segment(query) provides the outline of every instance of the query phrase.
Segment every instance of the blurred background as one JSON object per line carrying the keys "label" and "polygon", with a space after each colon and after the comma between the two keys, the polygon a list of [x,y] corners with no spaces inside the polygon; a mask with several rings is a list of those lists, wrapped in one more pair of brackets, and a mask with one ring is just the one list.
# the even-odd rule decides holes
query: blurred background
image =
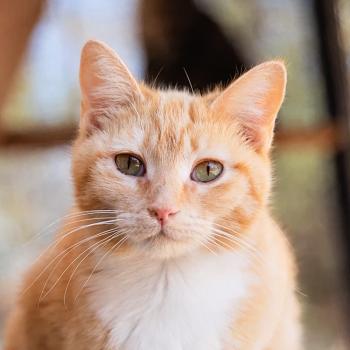
{"label": "blurred background", "polygon": [[0,0],[0,339],[4,319],[11,304],[21,272],[51,240],[55,225],[40,238],[34,238],[43,228],[66,213],[72,202],[70,171],[70,143],[75,134],[79,111],[78,65],[81,47],[90,38],[102,39],[116,50],[137,78],[158,84],[190,88],[185,69],[195,90],[203,91],[218,83],[226,83],[257,63],[276,57],[285,59],[289,73],[288,93],[278,121],[274,153],[275,167],[275,193],[273,199],[273,210],[295,248],[300,269],[300,298],[304,307],[305,340],[308,350],[341,350],[350,348],[350,119],[348,79],[350,75],[350,1],[346,0],[49,0]]}

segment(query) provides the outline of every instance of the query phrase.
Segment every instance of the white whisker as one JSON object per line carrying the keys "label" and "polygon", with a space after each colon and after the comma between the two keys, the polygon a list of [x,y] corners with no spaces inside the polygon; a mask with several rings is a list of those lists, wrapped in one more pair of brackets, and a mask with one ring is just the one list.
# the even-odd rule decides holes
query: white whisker
{"label": "white whisker", "polygon": [[76,232],[80,231],[93,226],[103,225],[107,225],[116,224],[118,220],[119,219],[111,219],[113,220],[102,221],[77,227],[59,237],[53,242],[35,259],[33,264],[40,260],[41,257],[49,251],[54,249],[57,245],[67,237],[72,234]]}
{"label": "white whisker", "polygon": [[[102,245],[98,245],[93,249],[88,251],[88,253],[83,258],[77,265],[74,269],[67,283],[65,290],[63,299],[64,301],[64,305],[66,305],[66,296],[69,286],[74,275],[78,269],[81,264],[86,260],[89,255],[90,255],[95,251],[102,246]],[[110,238],[105,241],[103,245],[106,245],[107,244],[111,241],[123,235],[123,233],[116,234],[114,233],[118,233],[117,228],[113,234],[112,234]]]}
{"label": "white whisker", "polygon": [[[38,280],[46,271],[59,257],[63,255],[63,256],[58,263],[72,250],[80,245],[97,238],[97,237],[109,234],[109,232],[115,229],[116,228],[113,228],[99,233],[84,239],[77,242],[71,246],[70,246],[64,250],[54,257],[54,259],[50,261],[48,265],[45,266],[45,267],[32,282],[22,293],[23,296]],[[54,268],[55,269],[57,265],[57,263]],[[45,252],[40,255],[42,256]]]}
{"label": "white whisker", "polygon": [[45,294],[46,295],[43,295],[44,287],[41,294],[39,298],[38,304],[52,291],[59,282],[64,275],[73,264],[84,254],[90,249],[92,248],[100,245],[111,238],[110,236],[109,236],[97,242],[87,248],[81,253],[76,257],[73,260],[64,270],[59,276],[55,282]]}
{"label": "white whisker", "polygon": [[127,239],[127,236],[125,236],[118,242],[113,246],[112,246],[110,250],[108,250],[96,264],[93,269],[89,276],[82,286],[79,290],[75,298],[73,303],[75,303],[80,294],[90,280],[92,276],[95,272],[97,268],[104,259],[112,250],[117,249],[122,246]]}
{"label": "white whisker", "polygon": [[56,219],[48,225],[39,231],[39,233],[35,235],[28,241],[23,244],[23,246],[25,246],[35,240],[46,234],[46,232],[54,226],[58,224],[66,219],[74,218],[82,216],[85,216],[99,214],[115,214],[119,212],[116,210],[91,210],[89,211],[84,211],[76,213],[76,212],[68,214]]}

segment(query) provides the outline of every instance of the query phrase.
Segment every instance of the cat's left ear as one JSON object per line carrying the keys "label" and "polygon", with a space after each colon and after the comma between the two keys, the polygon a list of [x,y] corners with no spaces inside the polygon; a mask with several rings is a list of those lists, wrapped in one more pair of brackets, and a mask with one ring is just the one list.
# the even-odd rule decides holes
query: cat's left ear
{"label": "cat's left ear", "polygon": [[269,61],[255,67],[243,75],[235,81],[219,95],[213,103],[212,107],[217,115],[226,115],[238,121],[239,126],[244,137],[253,148],[259,152],[267,152],[270,148],[272,143],[275,120],[284,98],[286,86],[287,76],[285,65],[282,61]]}
{"label": "cat's left ear", "polygon": [[138,99],[143,98],[138,84],[131,74],[126,66],[112,49],[102,42],[90,40],[84,46],[81,53],[80,74],[80,83],[82,99],[81,104],[81,109],[82,119],[90,119],[84,120],[84,124],[91,124],[98,127],[99,122],[98,118],[103,118],[103,110],[111,109],[116,111],[135,102]]}

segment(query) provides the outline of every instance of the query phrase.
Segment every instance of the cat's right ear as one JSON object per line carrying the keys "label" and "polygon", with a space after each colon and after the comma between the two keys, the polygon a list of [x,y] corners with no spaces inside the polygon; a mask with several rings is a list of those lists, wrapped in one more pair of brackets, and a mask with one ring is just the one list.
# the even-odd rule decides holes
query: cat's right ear
{"label": "cat's right ear", "polygon": [[119,109],[132,104],[138,99],[143,98],[138,84],[131,74],[126,66],[113,50],[105,44],[101,42],[90,40],[84,46],[81,53],[80,72],[80,83],[82,99],[81,102],[81,127],[95,128],[100,126],[101,119],[109,115],[111,111],[117,113]]}

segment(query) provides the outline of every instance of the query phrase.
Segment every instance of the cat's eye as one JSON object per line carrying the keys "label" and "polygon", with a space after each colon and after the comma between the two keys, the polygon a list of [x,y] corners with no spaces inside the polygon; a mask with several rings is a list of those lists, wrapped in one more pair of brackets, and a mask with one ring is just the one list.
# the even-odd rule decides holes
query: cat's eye
{"label": "cat's eye", "polygon": [[115,160],[116,165],[119,171],[126,175],[134,176],[138,176],[139,177],[144,175],[145,173],[145,168],[144,164],[141,159],[140,159],[136,156],[132,154],[124,153],[116,155]]}
{"label": "cat's eye", "polygon": [[223,166],[220,162],[212,160],[206,160],[196,165],[191,174],[191,179],[197,182],[209,182],[214,180],[219,177],[223,170]]}

